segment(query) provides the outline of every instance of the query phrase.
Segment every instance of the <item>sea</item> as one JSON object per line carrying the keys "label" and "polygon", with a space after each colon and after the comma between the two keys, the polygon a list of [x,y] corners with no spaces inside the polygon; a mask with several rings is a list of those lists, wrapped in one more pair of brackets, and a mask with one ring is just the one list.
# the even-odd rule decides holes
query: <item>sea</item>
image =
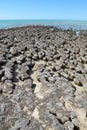
{"label": "sea", "polygon": [[28,20],[24,20],[20,19],[22,20],[0,20],[0,29],[5,29],[9,28],[18,27],[32,25],[41,25],[48,26],[52,26],[67,30],[67,29],[80,30],[87,30],[87,21],[75,20],[30,20],[26,19]]}

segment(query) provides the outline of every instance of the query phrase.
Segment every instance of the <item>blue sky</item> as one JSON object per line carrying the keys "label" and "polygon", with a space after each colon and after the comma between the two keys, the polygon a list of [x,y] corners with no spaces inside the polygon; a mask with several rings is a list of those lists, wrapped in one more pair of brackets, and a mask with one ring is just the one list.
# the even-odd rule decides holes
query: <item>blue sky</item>
{"label": "blue sky", "polygon": [[78,20],[87,20],[87,0],[0,0],[0,19],[61,19]]}

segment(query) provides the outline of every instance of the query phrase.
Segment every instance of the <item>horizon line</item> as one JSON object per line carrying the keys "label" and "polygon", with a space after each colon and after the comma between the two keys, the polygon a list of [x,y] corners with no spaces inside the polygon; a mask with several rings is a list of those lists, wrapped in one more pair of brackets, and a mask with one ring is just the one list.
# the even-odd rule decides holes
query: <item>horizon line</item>
{"label": "horizon line", "polygon": [[24,19],[20,18],[21,19],[17,18],[19,19],[11,18],[13,19],[8,18],[10,19],[0,19],[1,20],[53,20],[64,21],[62,20],[69,21],[87,21],[87,19],[42,19],[44,18],[40,19],[32,19],[34,18],[30,19],[25,18],[27,19],[23,18]]}

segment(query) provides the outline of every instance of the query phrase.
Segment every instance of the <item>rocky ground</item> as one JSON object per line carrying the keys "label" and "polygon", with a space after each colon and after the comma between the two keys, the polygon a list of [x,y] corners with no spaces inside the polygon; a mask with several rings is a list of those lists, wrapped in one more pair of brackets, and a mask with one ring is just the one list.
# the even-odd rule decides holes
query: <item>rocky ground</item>
{"label": "rocky ground", "polygon": [[78,38],[75,31],[69,30],[63,31],[65,30],[57,29],[52,27],[36,26],[31,26],[27,27],[23,27],[4,30],[0,30],[0,130],[87,130],[87,31],[80,31]]}

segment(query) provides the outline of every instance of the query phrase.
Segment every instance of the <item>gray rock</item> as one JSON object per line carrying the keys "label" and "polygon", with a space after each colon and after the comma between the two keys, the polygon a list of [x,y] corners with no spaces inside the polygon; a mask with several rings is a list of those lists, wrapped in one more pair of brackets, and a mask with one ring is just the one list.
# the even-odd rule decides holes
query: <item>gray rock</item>
{"label": "gray rock", "polygon": [[34,58],[32,59],[37,61],[38,59],[38,55],[36,54],[34,54],[32,58]]}
{"label": "gray rock", "polygon": [[74,80],[75,84],[80,85],[78,86],[82,86],[82,83],[81,78],[77,77],[75,77]]}
{"label": "gray rock", "polygon": [[16,128],[12,127],[14,128],[10,128],[7,130],[17,130],[17,128]]}
{"label": "gray rock", "polygon": [[51,126],[56,130],[65,130],[65,128],[63,127],[64,126],[59,123],[53,122],[55,123]]}
{"label": "gray rock", "polygon": [[11,68],[5,67],[5,77],[10,80],[11,79],[12,81],[13,77],[13,76]]}
{"label": "gray rock", "polygon": [[4,85],[3,86],[3,93],[13,94],[11,93],[13,93],[13,87],[14,89],[13,85],[10,80],[6,80]]}
{"label": "gray rock", "polygon": [[29,126],[29,130],[44,130],[40,123],[36,121],[32,121]]}
{"label": "gray rock", "polygon": [[0,85],[0,94],[4,93],[3,92],[3,85]]}
{"label": "gray rock", "polygon": [[15,128],[19,129],[23,128],[24,130],[28,125],[29,127],[30,122],[31,121],[27,118],[21,118],[15,122]]}
{"label": "gray rock", "polygon": [[76,127],[78,130],[79,128],[79,122],[77,118],[73,119],[72,118],[72,122]]}
{"label": "gray rock", "polygon": [[18,93],[14,93],[13,98],[13,100],[20,101],[23,97],[25,93],[25,91],[23,90],[18,89],[17,92]]}
{"label": "gray rock", "polygon": [[23,55],[19,55],[21,56],[16,57],[16,60],[18,64],[21,64],[24,60],[25,62],[25,56]]}
{"label": "gray rock", "polygon": [[25,81],[24,79],[23,86],[23,87],[30,88],[32,88],[33,82],[31,79],[26,79]]}
{"label": "gray rock", "polygon": [[4,70],[0,70],[0,80],[4,75]]}
{"label": "gray rock", "polygon": [[69,120],[70,119],[66,116],[62,116],[60,119],[62,123],[63,124]]}
{"label": "gray rock", "polygon": [[4,58],[1,54],[0,56],[0,66],[4,65],[6,62],[5,56]]}
{"label": "gray rock", "polygon": [[1,82],[4,82],[7,78],[4,76],[1,78]]}
{"label": "gray rock", "polygon": [[75,112],[73,111],[71,111],[70,116],[71,119],[73,119],[77,118],[77,116]]}
{"label": "gray rock", "polygon": [[20,73],[19,75],[18,73],[18,78],[23,81],[27,79],[29,79],[29,75],[26,73]]}
{"label": "gray rock", "polygon": [[56,79],[53,77],[49,77],[48,79],[50,83],[55,83]]}
{"label": "gray rock", "polygon": [[86,92],[87,90],[87,83],[84,83],[83,86],[85,90]]}
{"label": "gray rock", "polygon": [[65,125],[69,130],[73,130],[74,128],[74,124],[72,122],[68,121],[65,123]]}
{"label": "gray rock", "polygon": [[13,55],[17,55],[18,53],[17,49],[15,47],[11,47],[10,49],[10,53]]}
{"label": "gray rock", "polygon": [[2,122],[5,118],[5,116],[0,116],[0,122]]}
{"label": "gray rock", "polygon": [[[57,130],[74,130],[80,129],[80,123],[76,117],[81,115],[75,113],[76,109],[74,108],[81,108],[83,112],[85,110],[83,115],[84,117],[84,121],[80,121],[82,125],[86,119],[87,101],[87,71],[87,31],[80,31],[77,38],[75,31],[71,30],[63,30],[56,28],[52,27],[36,26],[30,26],[28,27],[24,27],[2,30],[0,30],[0,130],[46,130],[50,129]],[[36,75],[37,76],[32,75],[34,70]]]}

